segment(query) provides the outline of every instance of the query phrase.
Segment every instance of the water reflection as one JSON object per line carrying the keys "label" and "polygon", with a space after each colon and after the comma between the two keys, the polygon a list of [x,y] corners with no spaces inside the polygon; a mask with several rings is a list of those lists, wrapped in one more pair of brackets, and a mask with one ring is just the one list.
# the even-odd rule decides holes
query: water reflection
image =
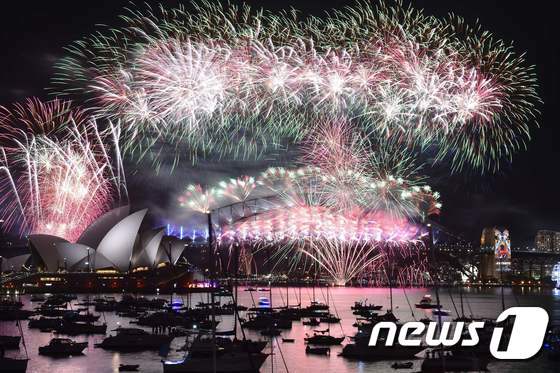
{"label": "water reflection", "polygon": [[[75,341],[88,341],[89,345],[84,355],[66,359],[54,359],[38,355],[38,347],[47,344],[54,335],[27,328],[28,321],[22,321],[22,327],[30,360],[28,372],[46,373],[117,372],[120,364],[139,364],[142,372],[162,372],[161,359],[156,350],[137,353],[125,353],[113,352],[94,347],[94,343],[100,343],[104,336],[76,336]],[[322,373],[333,372],[395,372],[390,366],[393,361],[371,362],[350,361],[338,356],[343,346],[332,346],[330,356],[305,355],[304,337],[308,334],[313,335],[313,329],[325,329],[328,324],[322,324],[318,327],[305,326],[300,322],[293,322],[293,329],[284,331],[275,341],[275,349],[280,349],[263,364],[262,372],[281,372],[285,371],[282,355],[290,372],[307,372],[318,371]],[[368,303],[380,304],[386,309],[390,304],[389,290],[384,288],[332,288],[329,295],[330,311],[342,318],[341,324],[330,324],[332,335],[353,336],[357,329],[352,326],[356,318],[350,308],[355,301],[368,299]],[[466,316],[495,317],[501,312],[500,288],[464,288],[462,308],[458,289],[440,288],[441,305],[452,312],[451,318],[463,312]],[[505,306],[542,306],[548,310],[552,324],[560,324],[560,294],[558,290],[526,287],[514,289],[505,289]],[[273,288],[271,292],[251,292],[239,291],[239,303],[250,307],[258,305],[259,296],[267,296],[274,307],[297,304],[308,305],[313,298],[313,289]],[[413,306],[426,294],[434,294],[432,289],[404,289],[393,290],[394,314],[403,321],[431,317],[431,311],[417,309]],[[553,372],[555,367],[542,357],[528,362],[503,362],[491,363],[489,367],[492,372]],[[130,323],[133,319],[118,316],[113,312],[106,312],[100,320],[106,320],[109,333],[120,325],[138,327]],[[190,297],[177,295],[173,297],[174,308],[184,304],[195,304],[199,301],[205,302],[210,298],[205,294],[197,294]],[[179,337],[172,342],[168,359],[180,359],[184,353],[177,350],[185,344],[185,337]],[[0,322],[0,333],[6,335],[18,335],[16,322]],[[232,330],[232,316],[217,316],[220,322],[218,330]],[[38,302],[30,302],[30,296],[21,296],[25,309],[37,308]],[[327,296],[325,289],[315,289],[316,300],[326,302]],[[247,336],[253,339],[263,339],[258,332],[246,330]],[[419,371],[421,360],[415,360],[412,371]],[[295,339],[295,343],[282,343],[282,337]],[[81,295],[78,300],[72,302],[74,309],[78,302],[84,301],[86,297]],[[222,298],[223,303],[229,302],[231,298]],[[264,352],[271,351],[269,345]],[[114,297],[120,299],[120,293]]]}

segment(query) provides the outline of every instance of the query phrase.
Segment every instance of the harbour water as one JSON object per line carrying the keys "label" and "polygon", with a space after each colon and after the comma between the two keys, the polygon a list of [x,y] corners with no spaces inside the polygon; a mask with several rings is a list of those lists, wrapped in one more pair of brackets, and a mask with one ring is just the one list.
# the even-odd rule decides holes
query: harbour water
{"label": "harbour water", "polygon": [[[140,372],[162,372],[161,357],[157,351],[125,353],[113,352],[93,347],[104,338],[100,335],[72,337],[77,341],[88,341],[89,345],[83,355],[66,358],[54,358],[38,355],[38,347],[46,344],[56,335],[28,328],[28,321],[21,321],[25,340],[25,347],[30,358],[28,372],[41,373],[118,372],[119,364],[140,364]],[[326,329],[329,324],[322,324],[317,327],[303,326],[301,322],[294,321],[291,330],[282,331],[282,335],[274,340],[274,357],[269,357],[262,368],[261,372],[341,372],[395,372],[390,366],[393,361],[369,362],[353,361],[337,356],[343,346],[332,346],[330,356],[305,355],[304,337],[315,329]],[[368,299],[368,303],[381,304],[386,310],[390,305],[390,293],[388,288],[331,288],[328,295],[331,312],[342,318],[341,324],[330,324],[330,332],[334,336],[353,336],[357,329],[352,326],[356,318],[350,308],[355,301]],[[558,290],[535,288],[505,289],[506,307],[519,306],[541,306],[549,312],[551,325],[560,325],[560,294]],[[502,310],[499,288],[464,288],[463,307],[465,315],[470,316],[495,318]],[[402,321],[431,317],[430,310],[418,310],[413,306],[426,294],[436,295],[432,289],[393,289],[393,307],[395,315]],[[558,372],[557,363],[550,362],[542,355],[525,362],[491,362],[488,369],[493,372]],[[302,306],[308,305],[313,297],[311,288],[272,288],[272,299],[273,307],[285,306],[288,293],[290,305],[299,303],[300,293]],[[458,289],[441,288],[440,293],[441,302],[444,308],[451,311],[453,317],[461,313]],[[108,323],[107,333],[120,326],[138,326],[129,323],[132,319],[117,316],[114,312],[105,312],[99,320]],[[268,291],[248,292],[239,287],[239,304],[251,307],[261,297],[271,297]],[[176,350],[185,344],[185,336],[173,339],[169,353],[165,359],[180,359],[184,353]],[[19,335],[15,320],[0,322],[0,335]],[[233,316],[216,316],[220,322],[217,330],[228,330],[232,328]],[[327,297],[326,288],[315,288],[315,299],[326,303]],[[36,307],[27,294],[20,297],[25,309],[32,309]],[[191,303],[208,302],[207,294],[192,294]],[[257,332],[246,330],[247,337],[254,339],[266,339]],[[7,351],[6,356],[22,356],[25,350],[22,346],[19,351]],[[419,371],[422,359],[416,359],[411,371]],[[295,343],[282,343],[282,337],[295,339]],[[186,303],[186,297],[177,295],[173,298]],[[80,295],[73,305],[83,300],[86,296]],[[119,300],[120,294],[108,294]],[[272,352],[269,343],[264,352]],[[222,302],[228,302],[231,298],[223,298]],[[347,338],[342,344],[350,343]],[[160,296],[169,299],[169,295]]]}

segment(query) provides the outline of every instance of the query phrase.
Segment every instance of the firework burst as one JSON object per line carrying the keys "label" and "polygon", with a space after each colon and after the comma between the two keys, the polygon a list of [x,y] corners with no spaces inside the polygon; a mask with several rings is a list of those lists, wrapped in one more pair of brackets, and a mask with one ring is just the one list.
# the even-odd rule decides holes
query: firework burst
{"label": "firework burst", "polygon": [[179,197],[179,201],[181,206],[194,211],[207,214],[216,208],[217,198],[222,195],[222,190],[214,188],[206,189],[202,186],[197,184],[192,184],[187,186],[184,194]]}
{"label": "firework burst", "polygon": [[[1,166],[3,176],[0,183],[2,216],[9,228],[19,229],[20,234],[49,234],[75,241],[87,226],[102,214],[110,209],[121,197],[126,198],[125,181],[121,174],[117,141],[113,148],[106,145],[110,140],[110,135],[98,132],[95,123],[88,121],[84,113],[77,109],[70,109],[70,103],[56,100],[44,103],[37,100],[30,100],[24,105],[15,105],[12,111],[3,107],[1,121],[2,133],[7,134],[3,139]],[[109,156],[114,152],[116,156]]]}
{"label": "firework burst", "polygon": [[[419,152],[437,150],[436,161],[450,160],[454,171],[467,166],[483,170],[496,170],[500,161],[522,148],[529,137],[529,124],[534,118],[538,101],[534,72],[507,42],[495,39],[477,25],[469,27],[459,18],[437,19],[414,9],[398,6],[362,4],[334,11],[324,17],[298,18],[296,12],[275,14],[261,10],[202,2],[195,6],[197,12],[189,13],[183,9],[136,11],[124,18],[129,25],[120,29],[101,32],[74,45],[59,67],[56,83],[61,94],[81,92],[96,103],[99,114],[124,120],[128,134],[150,133],[175,146],[187,144],[192,159],[201,154],[244,158],[258,156],[268,149],[298,142],[316,129],[318,120],[343,116],[353,121],[370,137],[383,137],[415,147]],[[129,147],[137,148],[141,142],[136,141]]]}
{"label": "firework burst", "polygon": [[[289,271],[315,262],[338,284],[344,284],[388,257],[387,246],[401,247],[402,252],[410,251],[407,247],[421,247],[424,231],[409,218],[421,219],[440,210],[439,195],[431,191],[429,186],[409,182],[390,176],[385,179],[376,180],[366,174],[350,170],[343,172],[348,181],[352,180],[353,189],[358,189],[361,193],[351,193],[344,190],[336,191],[340,186],[337,173],[341,170],[329,168],[325,170],[315,166],[308,166],[297,169],[269,168],[255,178],[247,176],[218,183],[218,187],[189,186],[186,194],[180,197],[181,204],[192,210],[207,213],[213,211],[217,212],[219,222],[217,240],[231,254],[235,245],[252,245],[257,251],[274,251],[270,259],[275,266],[288,262]],[[233,206],[239,204],[244,205],[242,215],[221,219],[222,207],[233,215]],[[246,210],[244,206],[266,198],[266,203]],[[340,197],[346,193],[343,206]]]}
{"label": "firework burst", "polygon": [[327,208],[316,206],[295,206],[271,210],[242,219],[225,227],[219,238],[222,244],[242,242],[250,242],[261,250],[272,248],[275,252],[272,259],[277,265],[287,262],[291,271],[307,259],[316,263],[338,284],[345,284],[368,268],[387,257],[384,248],[388,246],[398,247],[403,251],[408,247],[421,244],[421,238],[424,234],[419,226],[412,224],[407,219],[399,219],[379,213],[369,213],[339,214]]}

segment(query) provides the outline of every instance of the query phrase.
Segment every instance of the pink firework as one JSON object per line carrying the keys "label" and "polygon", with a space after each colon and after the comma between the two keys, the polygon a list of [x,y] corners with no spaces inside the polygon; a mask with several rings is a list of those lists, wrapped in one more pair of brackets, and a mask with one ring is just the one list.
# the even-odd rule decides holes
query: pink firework
{"label": "pink firework", "polygon": [[85,229],[98,217],[111,208],[125,188],[120,173],[120,162],[114,167],[110,154],[112,149],[118,155],[118,148],[111,149],[105,144],[110,138],[105,134],[100,134],[93,122],[87,122],[84,113],[78,110],[71,110],[68,102],[53,101],[44,103],[37,100],[29,101],[25,106],[17,104],[12,112],[4,109],[1,122],[4,133],[11,133],[8,143],[2,150],[1,169],[3,174],[0,185],[2,196],[0,203],[2,208],[1,215],[9,228],[19,229],[20,234],[51,234],[74,242]]}
{"label": "pink firework", "polygon": [[221,193],[224,197],[231,198],[235,202],[239,202],[247,200],[257,185],[255,178],[250,176],[242,176],[235,179],[231,179],[228,181],[223,181],[219,183],[219,188],[221,189]]}
{"label": "pink firework", "polygon": [[197,184],[195,185],[192,184],[187,186],[185,193],[181,195],[178,199],[181,206],[191,210],[206,214],[211,212],[216,206],[217,197],[221,195],[222,191],[214,188],[206,189],[202,186]]}
{"label": "pink firework", "polygon": [[420,228],[404,219],[398,219],[383,213],[354,212],[349,214],[342,214],[327,208],[318,206],[296,206],[274,209],[246,218],[224,227],[219,239],[223,245],[238,242],[248,243],[256,247],[271,247],[275,249],[275,257],[282,261],[287,257],[294,267],[307,257],[319,265],[338,285],[343,285],[377,263],[385,261],[386,255],[385,249],[388,245],[404,252],[414,251],[411,247],[421,246],[423,233]]}
{"label": "pink firework", "polygon": [[321,206],[295,206],[271,210],[240,221],[225,229],[222,235],[223,239],[239,238],[244,240],[287,241],[334,239],[345,241],[388,242],[403,243],[416,241],[419,236],[419,228],[406,220],[394,218],[382,213],[361,213],[353,212],[346,215]]}

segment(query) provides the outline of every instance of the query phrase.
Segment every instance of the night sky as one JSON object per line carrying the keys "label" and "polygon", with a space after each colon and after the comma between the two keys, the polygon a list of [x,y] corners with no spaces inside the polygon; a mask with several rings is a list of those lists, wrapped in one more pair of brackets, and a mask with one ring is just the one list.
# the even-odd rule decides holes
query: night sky
{"label": "night sky", "polygon": [[[544,103],[540,106],[539,129],[534,130],[527,151],[518,153],[511,164],[506,164],[498,174],[481,176],[473,175],[459,175],[440,181],[434,179],[436,189],[441,191],[444,209],[440,219],[442,224],[472,240],[477,240],[483,227],[497,225],[509,227],[514,247],[531,241],[536,230],[541,228],[560,229],[560,202],[557,178],[560,130],[557,124],[559,79],[558,75],[559,29],[554,2],[522,2],[479,0],[461,1],[425,0],[412,2],[413,6],[440,17],[452,12],[462,16],[471,24],[477,20],[497,37],[514,42],[516,53],[526,52],[528,62],[535,65],[540,86],[539,93]],[[53,64],[65,53],[63,48],[73,41],[93,32],[97,24],[120,25],[118,15],[123,13],[123,7],[134,7],[127,1],[96,1],[87,2],[79,1],[32,1],[3,2],[0,14],[0,38],[2,54],[0,58],[0,105],[6,105],[33,96],[47,98],[46,88],[53,73]],[[135,207],[160,204],[159,214],[164,215],[164,210],[172,205],[168,191],[177,187],[168,176],[153,183],[149,192],[132,180],[129,186]],[[353,3],[348,1],[310,0],[290,1],[277,0],[273,1],[246,1],[253,5],[261,5],[272,10],[294,6],[304,12],[319,15],[325,10]],[[142,200],[147,195],[159,195],[155,203]],[[191,180],[180,180],[182,186]],[[167,3],[171,6],[178,2],[172,1]]]}

